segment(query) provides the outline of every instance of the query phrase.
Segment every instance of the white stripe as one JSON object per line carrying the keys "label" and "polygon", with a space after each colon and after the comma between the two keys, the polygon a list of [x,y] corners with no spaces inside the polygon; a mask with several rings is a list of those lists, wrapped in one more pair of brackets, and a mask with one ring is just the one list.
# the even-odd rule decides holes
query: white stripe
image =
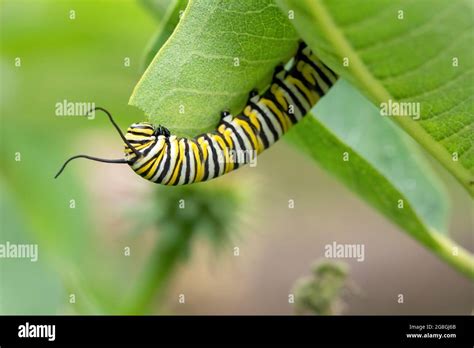
{"label": "white stripe", "polygon": [[240,136],[244,142],[245,146],[245,149],[250,151],[253,149],[252,144],[250,140],[240,125],[236,123],[233,122],[231,123],[237,131]]}
{"label": "white stripe", "polygon": [[209,138],[210,138],[212,142],[213,148],[217,156],[217,163],[213,164],[218,167],[218,175],[216,176],[220,176],[222,175],[224,171],[225,165],[224,163],[225,159],[224,155],[220,147],[217,142],[213,139],[212,135],[210,135]]}
{"label": "white stripe", "polygon": [[261,125],[261,132],[263,132],[266,137],[268,141],[269,146],[273,144],[276,140],[276,138],[275,140],[273,134],[270,130],[266,122],[263,117],[257,109],[253,109],[252,107],[252,112],[255,112],[259,121]]}
{"label": "white stripe", "polygon": [[157,171],[153,177],[152,176],[151,181],[156,182],[160,176],[164,168],[168,154],[167,156],[168,147],[166,143],[165,142],[164,150],[163,148],[164,153],[160,163],[158,167]]}
{"label": "white stripe", "polygon": [[[152,158],[160,151],[164,144],[164,137],[159,137],[158,142],[153,145],[153,146],[145,157],[136,161],[132,167],[134,170],[138,170],[142,165]],[[142,152],[148,148],[144,148],[144,149],[138,151]]]}
{"label": "white stripe", "polygon": [[207,139],[204,139],[205,143],[206,141],[207,147],[206,145],[208,168],[208,175],[207,180],[214,178],[214,169],[215,169],[212,153],[211,145]]}
{"label": "white stripe", "polygon": [[306,99],[296,88],[293,84],[285,79],[285,80],[282,81],[285,85],[296,97],[302,106],[307,110],[311,110],[311,106]]}
{"label": "white stripe", "polygon": [[282,136],[283,132],[283,130],[278,120],[278,116],[271,111],[263,102],[259,101],[258,105],[267,116],[269,118],[273,125],[279,136],[280,137]]}
{"label": "white stripe", "polygon": [[[294,113],[291,115],[294,115],[297,120],[299,120],[304,116],[302,112],[295,102],[295,101],[287,91],[281,87],[277,85],[278,90],[284,95],[288,104],[288,106],[292,105]],[[280,79],[281,83],[282,82],[284,81]],[[286,112],[289,113],[289,110]]]}
{"label": "white stripe", "polygon": [[193,182],[196,174],[195,161],[195,155],[193,149],[191,145],[191,141],[188,140],[189,156],[189,160],[190,172],[189,181],[186,183],[189,183]]}

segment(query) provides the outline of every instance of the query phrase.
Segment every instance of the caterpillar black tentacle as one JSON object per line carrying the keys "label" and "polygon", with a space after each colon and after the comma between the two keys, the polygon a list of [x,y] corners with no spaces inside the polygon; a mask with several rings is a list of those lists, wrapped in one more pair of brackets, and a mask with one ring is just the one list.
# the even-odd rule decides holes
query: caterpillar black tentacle
{"label": "caterpillar black tentacle", "polygon": [[221,114],[221,120],[214,131],[202,134],[192,138],[184,138],[171,135],[168,129],[162,126],[155,127],[147,122],[135,123],[130,126],[124,136],[107,111],[101,108],[95,108],[105,112],[120,134],[125,144],[125,158],[120,160],[108,160],[83,155],[75,156],[67,161],[56,176],[60,174],[69,161],[78,157],[83,157],[98,161],[113,163],[127,163],[139,175],[152,182],[168,185],[180,185],[194,183],[213,179],[238,168],[275,143],[291,126],[300,121],[322,96],[327,93],[339,76],[317,58],[305,44],[301,43],[289,69],[285,70],[284,66],[280,65],[275,68],[272,81],[268,89],[261,96],[255,89],[250,92],[247,104],[239,115],[235,116],[225,109]]}

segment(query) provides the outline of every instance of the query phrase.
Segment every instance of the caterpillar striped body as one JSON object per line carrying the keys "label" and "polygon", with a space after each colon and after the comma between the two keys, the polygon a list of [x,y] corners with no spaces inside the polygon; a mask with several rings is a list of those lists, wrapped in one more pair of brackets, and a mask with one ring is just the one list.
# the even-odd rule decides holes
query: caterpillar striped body
{"label": "caterpillar striped body", "polygon": [[152,182],[167,185],[184,185],[213,179],[234,170],[247,163],[282,137],[291,126],[299,122],[336,81],[338,76],[315,56],[308,46],[301,43],[289,69],[285,70],[282,65],[276,68],[270,86],[261,96],[255,90],[250,93],[247,104],[239,115],[234,116],[228,112],[222,112],[220,122],[214,131],[205,133],[192,138],[177,137],[161,126],[155,126],[147,122],[133,123],[124,136],[108,111],[101,108],[94,108],[106,112],[125,144],[125,155],[123,159],[111,160],[82,155],[74,156],[67,160],[56,176],[58,177],[70,161],[77,158],[83,158],[110,163],[126,163],[140,176]]}

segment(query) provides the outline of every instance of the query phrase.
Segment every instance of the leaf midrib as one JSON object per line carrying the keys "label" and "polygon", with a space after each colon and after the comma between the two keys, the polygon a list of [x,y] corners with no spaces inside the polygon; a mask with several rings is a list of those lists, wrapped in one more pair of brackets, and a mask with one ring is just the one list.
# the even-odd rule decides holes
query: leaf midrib
{"label": "leaf midrib", "polygon": [[[366,90],[379,104],[389,100],[396,100],[376,78],[372,74],[360,58],[355,50],[346,38],[344,34],[336,24],[326,7],[321,0],[315,0],[313,1],[305,0],[313,16],[318,19],[319,25],[321,29],[340,57],[349,57],[349,68],[359,82]],[[458,162],[453,161],[447,149],[437,142],[417,123],[408,117],[397,117],[391,118],[426,150],[444,166],[463,185],[470,195],[474,197],[474,188],[470,184],[473,180],[468,170]]]}

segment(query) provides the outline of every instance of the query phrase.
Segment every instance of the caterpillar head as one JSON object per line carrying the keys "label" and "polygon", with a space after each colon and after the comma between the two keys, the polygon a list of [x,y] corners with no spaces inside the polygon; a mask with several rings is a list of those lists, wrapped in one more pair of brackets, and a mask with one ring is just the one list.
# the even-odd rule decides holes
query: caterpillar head
{"label": "caterpillar head", "polygon": [[[165,140],[162,138],[170,136],[170,132],[165,128],[161,126],[156,127],[152,124],[148,122],[133,123],[127,130],[125,137],[128,142],[125,145],[125,157],[130,163],[132,165],[141,158],[144,158],[160,139]],[[137,156],[137,150],[140,155],[141,156]],[[131,149],[131,145],[135,150]]]}
{"label": "caterpillar head", "polygon": [[128,129],[126,134],[124,135],[113,119],[112,115],[105,109],[100,107],[96,107],[87,113],[88,114],[93,111],[102,111],[107,115],[110,121],[117,131],[125,144],[125,158],[115,159],[108,159],[85,155],[79,155],[73,156],[66,160],[63,165],[55,176],[56,179],[62,172],[70,161],[80,158],[101,162],[119,164],[127,164],[133,167],[133,168],[140,164],[141,161],[145,161],[148,157],[161,149],[165,141],[164,139],[170,136],[169,130],[161,126],[155,127],[151,124],[147,122],[137,123],[132,124]]}

